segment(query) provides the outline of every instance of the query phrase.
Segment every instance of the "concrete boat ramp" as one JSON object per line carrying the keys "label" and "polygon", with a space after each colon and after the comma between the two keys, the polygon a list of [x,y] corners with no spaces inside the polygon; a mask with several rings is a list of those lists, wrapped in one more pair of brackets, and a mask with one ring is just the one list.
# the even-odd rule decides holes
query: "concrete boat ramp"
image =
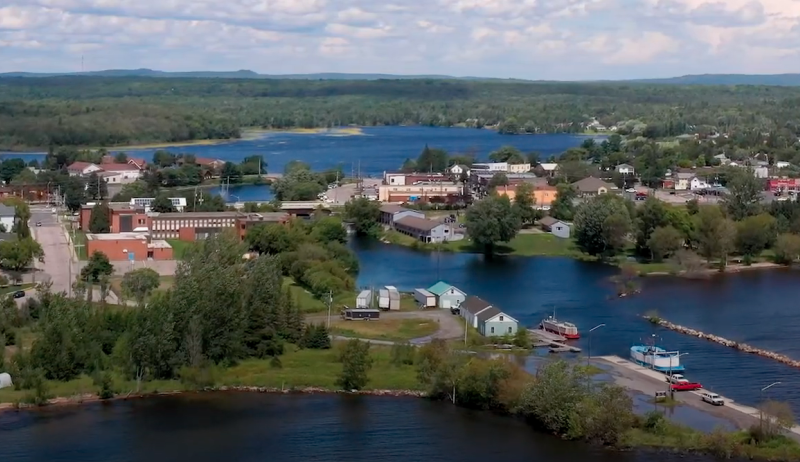
{"label": "concrete boat ramp", "polygon": [[[621,368],[639,375],[643,378],[651,379],[663,383],[665,390],[667,386],[664,373],[643,367],[631,361],[622,358],[618,356],[601,356],[596,358],[611,363],[614,367]],[[743,405],[735,402],[732,399],[719,395],[724,401],[724,406],[727,412],[735,411],[758,420],[761,415],[761,411],[755,408]],[[702,393],[711,392],[711,390],[699,389],[700,390],[676,392],[677,396],[686,397],[689,395],[696,395],[691,398],[700,402]],[[796,440],[800,436],[800,426],[796,425],[789,430]],[[684,398],[680,401],[686,401]]]}
{"label": "concrete boat ramp", "polygon": [[566,352],[572,352],[577,353],[582,352],[580,348],[569,345],[566,344],[567,339],[559,335],[540,329],[528,329],[528,332],[533,341],[533,347],[549,347],[551,353]]}

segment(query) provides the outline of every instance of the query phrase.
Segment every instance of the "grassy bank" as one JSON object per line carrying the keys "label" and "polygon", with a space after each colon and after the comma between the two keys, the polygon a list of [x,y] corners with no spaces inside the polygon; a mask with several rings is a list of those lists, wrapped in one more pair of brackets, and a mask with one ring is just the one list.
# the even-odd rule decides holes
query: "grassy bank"
{"label": "grassy bank", "polygon": [[[337,358],[338,349],[322,350],[297,349],[289,345],[289,350],[280,357],[280,367],[274,367],[268,359],[251,359],[245,360],[232,367],[220,370],[216,381],[218,386],[249,386],[283,388],[319,387],[333,390],[338,389],[335,382],[342,367]],[[420,390],[420,385],[417,381],[415,367],[408,365],[392,365],[389,348],[373,345],[370,349],[373,364],[369,374],[370,379],[366,389]],[[96,393],[99,387],[93,383],[92,377],[84,376],[68,382],[47,381],[49,395],[68,398],[88,393]],[[183,391],[190,389],[179,380],[143,381],[139,392],[144,393]],[[23,403],[31,391],[5,388],[0,391],[0,403]],[[136,392],[137,386],[136,381],[124,380],[119,374],[114,374],[113,387],[116,394],[123,395]]]}
{"label": "grassy bank", "polygon": [[0,287],[0,296],[13,293],[21,290],[26,291],[34,288],[37,285],[34,283],[27,283],[19,285],[12,285]]}

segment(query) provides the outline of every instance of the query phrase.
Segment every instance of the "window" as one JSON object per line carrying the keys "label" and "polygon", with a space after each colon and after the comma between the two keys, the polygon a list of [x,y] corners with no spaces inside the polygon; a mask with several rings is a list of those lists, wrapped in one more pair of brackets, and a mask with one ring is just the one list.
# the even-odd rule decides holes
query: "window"
{"label": "window", "polygon": [[512,327],[509,326],[508,328],[508,332],[509,334],[512,333]]}
{"label": "window", "polygon": [[495,329],[496,328],[492,327],[491,326],[490,331],[493,335],[495,333]]}
{"label": "window", "polygon": [[499,319],[501,322],[504,321],[504,316],[501,315]]}

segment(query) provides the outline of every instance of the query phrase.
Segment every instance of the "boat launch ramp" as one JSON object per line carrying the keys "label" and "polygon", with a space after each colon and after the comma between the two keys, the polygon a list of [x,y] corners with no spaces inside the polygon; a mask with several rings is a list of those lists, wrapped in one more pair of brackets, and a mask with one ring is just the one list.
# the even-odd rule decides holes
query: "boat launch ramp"
{"label": "boat launch ramp", "polygon": [[528,329],[528,332],[533,341],[533,347],[549,347],[551,352],[572,352],[577,353],[582,352],[580,348],[566,344],[567,340],[566,338],[554,333],[549,332],[542,329]]}
{"label": "boat launch ramp", "polygon": [[[668,386],[663,373],[644,367],[618,356],[600,356],[595,358],[611,364],[617,372],[621,373],[616,380],[618,384],[627,388],[650,395],[655,391],[664,391]],[[727,417],[740,424],[743,428],[757,422],[761,416],[761,411],[755,408],[737,403],[728,397],[720,396],[724,401],[724,406],[715,407],[703,402],[701,398],[701,394],[712,391],[700,388],[700,390],[675,392],[675,396],[678,401],[700,409]],[[793,438],[800,439],[800,426],[796,425],[789,430]]]}

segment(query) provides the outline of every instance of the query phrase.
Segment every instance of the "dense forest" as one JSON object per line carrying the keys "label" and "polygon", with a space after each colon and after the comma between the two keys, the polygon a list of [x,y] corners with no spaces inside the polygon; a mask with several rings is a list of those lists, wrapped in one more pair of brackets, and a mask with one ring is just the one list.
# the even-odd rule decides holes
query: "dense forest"
{"label": "dense forest", "polygon": [[660,138],[690,133],[742,131],[770,132],[782,129],[800,133],[800,119],[795,108],[800,104],[800,88],[753,86],[683,86],[624,83],[539,83],[483,82],[448,80],[308,81],[296,80],[196,79],[129,77],[60,77],[42,78],[0,78],[0,149],[27,149],[51,146],[116,146],[136,143],[167,142],[240,137],[240,127],[305,128],[351,125],[371,126],[412,124],[438,126],[498,127],[506,133],[581,132],[593,118],[605,126],[646,126],[645,137]]}

